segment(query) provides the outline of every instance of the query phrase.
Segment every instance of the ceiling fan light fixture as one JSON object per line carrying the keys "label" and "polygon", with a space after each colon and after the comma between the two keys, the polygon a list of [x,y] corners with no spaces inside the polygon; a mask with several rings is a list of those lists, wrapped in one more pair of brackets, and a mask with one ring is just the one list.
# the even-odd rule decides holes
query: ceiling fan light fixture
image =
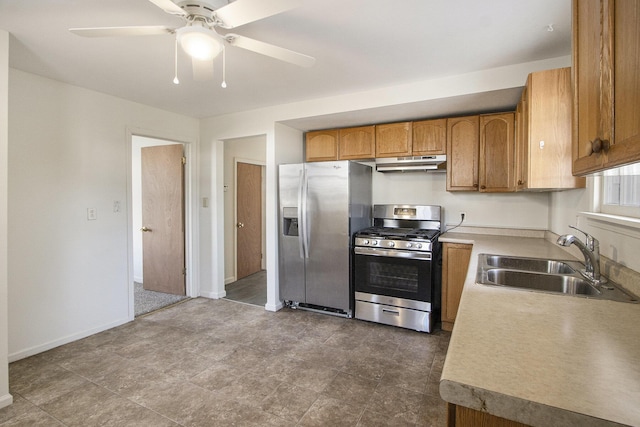
{"label": "ceiling fan light fixture", "polygon": [[199,60],[210,60],[216,57],[222,49],[222,43],[218,38],[216,33],[206,27],[192,25],[192,26],[183,27],[176,30],[177,34],[177,38],[180,45],[185,52],[192,57]]}

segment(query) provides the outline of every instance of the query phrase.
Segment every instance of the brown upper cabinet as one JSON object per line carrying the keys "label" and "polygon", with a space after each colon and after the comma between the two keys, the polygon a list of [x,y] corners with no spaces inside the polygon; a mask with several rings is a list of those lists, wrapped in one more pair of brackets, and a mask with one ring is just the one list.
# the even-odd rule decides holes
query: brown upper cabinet
{"label": "brown upper cabinet", "polygon": [[413,137],[412,140],[412,155],[416,156],[439,155],[446,154],[447,119],[436,119],[412,122]]}
{"label": "brown upper cabinet", "polygon": [[351,128],[338,129],[339,140],[338,147],[339,151],[338,158],[341,160],[347,160],[370,159],[375,157],[375,125]]}
{"label": "brown upper cabinet", "polygon": [[516,190],[515,169],[514,113],[504,113],[500,114],[480,115],[480,139],[479,162],[479,192],[512,192]]}
{"label": "brown upper cabinet", "polygon": [[447,182],[446,187],[447,191],[478,191],[479,134],[479,116],[475,115],[447,119],[447,166],[446,170],[447,178]]}
{"label": "brown upper cabinet", "polygon": [[305,158],[307,162],[340,160],[370,159],[375,157],[375,125],[351,128],[322,130],[307,132],[305,136]]}
{"label": "brown upper cabinet", "polygon": [[516,112],[517,123],[516,138],[516,178],[518,190],[559,190],[585,187],[585,179],[573,177],[572,170],[571,138],[572,134],[571,109],[572,96],[571,85],[571,69],[567,67],[530,73]]}
{"label": "brown upper cabinet", "polygon": [[469,116],[447,119],[447,191],[512,192],[516,190],[515,166],[515,113],[506,113]]}
{"label": "brown upper cabinet", "polygon": [[338,130],[334,129],[330,130],[323,130],[307,132],[305,136],[305,157],[307,162],[318,161],[325,161],[338,160]]}
{"label": "brown upper cabinet", "polygon": [[637,0],[573,0],[573,83],[574,87],[573,130],[573,175],[582,175],[633,162],[640,161],[640,68],[640,8]]}
{"label": "brown upper cabinet", "polygon": [[412,122],[403,122],[401,123],[395,123],[376,125],[375,158],[392,157],[402,157],[412,155]]}

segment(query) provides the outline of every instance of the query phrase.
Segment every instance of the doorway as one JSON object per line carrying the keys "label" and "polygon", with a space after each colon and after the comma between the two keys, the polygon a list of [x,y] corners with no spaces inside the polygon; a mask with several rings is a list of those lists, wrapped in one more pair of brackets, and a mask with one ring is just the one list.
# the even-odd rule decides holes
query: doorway
{"label": "doorway", "polygon": [[224,144],[225,213],[225,298],[235,301],[264,307],[267,302],[266,257],[266,175],[266,138],[262,136],[226,140]]}
{"label": "doorway", "polygon": [[134,318],[176,303],[188,298],[186,290],[185,224],[184,143],[138,136],[133,135],[132,140],[132,169],[131,192],[132,197],[133,277],[134,284],[133,301]]}

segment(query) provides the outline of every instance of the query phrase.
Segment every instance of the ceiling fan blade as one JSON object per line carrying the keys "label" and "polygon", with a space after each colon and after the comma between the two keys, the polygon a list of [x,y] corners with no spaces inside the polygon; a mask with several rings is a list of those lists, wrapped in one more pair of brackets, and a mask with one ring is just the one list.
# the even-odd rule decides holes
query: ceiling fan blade
{"label": "ceiling fan blade", "polygon": [[304,67],[309,67],[315,64],[315,59],[313,57],[290,50],[260,41],[235,34],[225,34],[225,39],[230,45],[248,50],[293,64]]}
{"label": "ceiling fan blade", "polygon": [[194,80],[199,81],[205,81],[213,78],[214,72],[214,65],[213,60],[199,60],[192,57],[192,68]]}
{"label": "ceiling fan blade", "polygon": [[130,27],[106,27],[84,28],[72,28],[68,30],[77,35],[85,37],[99,37],[122,36],[135,36],[168,34],[174,31],[172,29],[162,26],[132,26]]}
{"label": "ceiling fan blade", "polygon": [[230,29],[277,14],[281,13],[299,6],[302,0],[237,0],[216,10],[212,15],[219,20],[218,26],[223,28]]}
{"label": "ceiling fan blade", "polygon": [[162,9],[167,13],[177,15],[184,15],[188,14],[185,11],[170,0],[148,0],[153,4]]}

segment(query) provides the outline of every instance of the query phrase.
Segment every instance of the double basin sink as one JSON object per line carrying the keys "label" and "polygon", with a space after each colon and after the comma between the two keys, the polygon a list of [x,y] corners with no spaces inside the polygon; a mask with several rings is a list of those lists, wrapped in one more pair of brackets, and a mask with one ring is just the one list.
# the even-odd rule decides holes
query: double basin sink
{"label": "double basin sink", "polygon": [[556,260],[485,254],[478,254],[477,282],[484,285],[499,286],[518,289],[584,297],[598,299],[604,299],[622,302],[636,303],[640,302],[638,298],[622,289],[617,285],[608,281],[594,285],[579,272],[585,268],[579,261],[565,260]]}

